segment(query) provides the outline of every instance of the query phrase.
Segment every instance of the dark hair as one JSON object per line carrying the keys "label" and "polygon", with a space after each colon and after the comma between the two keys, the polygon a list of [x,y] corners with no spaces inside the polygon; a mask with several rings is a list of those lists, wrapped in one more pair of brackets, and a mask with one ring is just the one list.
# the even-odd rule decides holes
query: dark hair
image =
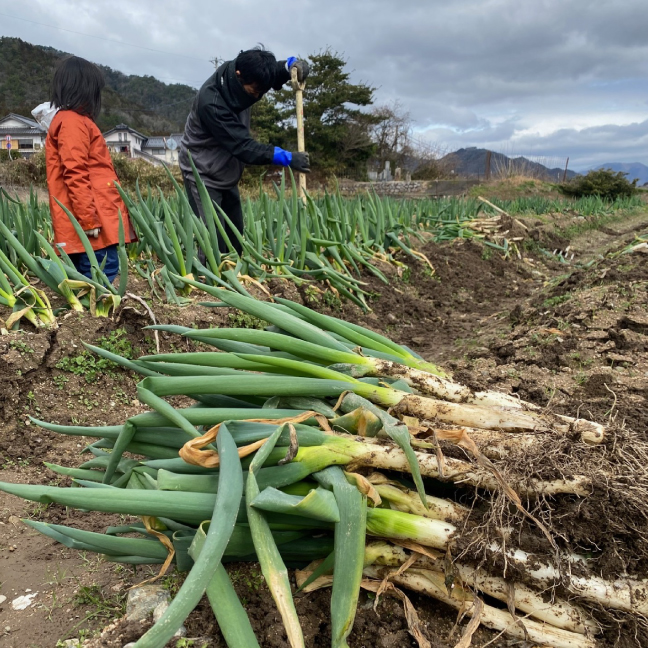
{"label": "dark hair", "polygon": [[59,63],[54,73],[51,88],[51,102],[56,107],[63,110],[71,110],[95,120],[98,118],[101,108],[101,92],[105,85],[105,81],[102,73],[96,65],[80,57],[70,56]]}
{"label": "dark hair", "polygon": [[235,69],[240,72],[240,82],[246,85],[254,85],[260,92],[264,93],[268,92],[274,83],[277,62],[273,53],[265,49],[262,44],[252,49],[240,52],[235,61]]}

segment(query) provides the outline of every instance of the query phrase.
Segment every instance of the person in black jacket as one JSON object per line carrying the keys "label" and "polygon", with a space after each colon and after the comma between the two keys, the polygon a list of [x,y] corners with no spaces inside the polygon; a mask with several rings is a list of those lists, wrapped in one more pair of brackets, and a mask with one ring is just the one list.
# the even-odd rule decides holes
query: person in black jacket
{"label": "person in black jacket", "polygon": [[[308,63],[293,57],[278,62],[273,54],[262,47],[240,52],[236,59],[223,63],[200,89],[189,114],[179,148],[179,162],[190,204],[194,212],[204,220],[203,211],[188,155],[189,152],[212,200],[222,208],[239,232],[243,232],[243,219],[238,185],[245,165],[261,165],[274,164],[291,167],[296,172],[306,173],[310,171],[308,153],[290,152],[275,146],[256,142],[249,131],[251,107],[271,89],[279,90],[291,77],[291,68],[296,67],[299,81],[303,82],[308,75]],[[224,222],[225,229],[231,242],[240,253],[241,247],[237,237],[232,234]],[[228,251],[224,241],[219,240],[220,252]]]}

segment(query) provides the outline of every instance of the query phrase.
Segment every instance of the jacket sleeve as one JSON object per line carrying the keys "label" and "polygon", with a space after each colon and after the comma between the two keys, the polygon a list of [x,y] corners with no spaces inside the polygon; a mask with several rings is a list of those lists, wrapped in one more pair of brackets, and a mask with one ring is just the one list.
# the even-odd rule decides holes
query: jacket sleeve
{"label": "jacket sleeve", "polygon": [[66,118],[61,124],[58,134],[58,144],[59,154],[63,171],[63,178],[68,190],[71,202],[71,210],[84,231],[101,227],[101,223],[94,200],[93,192],[89,174],[90,134],[82,119]]}
{"label": "jacket sleeve", "polygon": [[251,135],[248,128],[239,120],[238,116],[226,107],[218,104],[213,92],[203,97],[199,96],[197,111],[198,116],[203,125],[225,150],[245,164],[250,165],[260,165],[271,164],[274,156],[274,147],[256,141]]}
{"label": "jacket sleeve", "polygon": [[278,61],[275,73],[275,80],[272,86],[273,90],[280,90],[285,83],[289,81],[291,77],[290,72],[286,68],[287,60]]}

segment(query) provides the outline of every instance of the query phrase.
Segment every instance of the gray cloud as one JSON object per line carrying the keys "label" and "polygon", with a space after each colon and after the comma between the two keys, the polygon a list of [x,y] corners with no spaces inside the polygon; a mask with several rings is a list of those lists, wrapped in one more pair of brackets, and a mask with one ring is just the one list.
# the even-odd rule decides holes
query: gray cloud
{"label": "gray cloud", "polygon": [[299,5],[245,0],[216,3],[205,0],[114,0],[60,1],[27,0],[6,10],[23,18],[169,53],[153,52],[73,34],[0,16],[3,34],[69,51],[128,73],[151,74],[161,79],[198,85],[212,72],[211,57],[232,58],[239,50],[261,41],[281,58],[294,53],[309,54],[329,46],[348,57],[353,79],[375,85],[379,103],[398,99],[414,118],[418,137],[437,141],[445,147],[477,145],[540,155],[569,155],[581,167],[600,161],[648,161],[648,150],[645,146],[648,88],[648,47],[645,0],[627,0],[622,4],[599,0],[537,0],[532,3],[515,0],[412,0],[302,1]]}
{"label": "gray cloud", "polygon": [[545,158],[552,160],[551,166],[564,164],[566,158],[570,157],[570,168],[582,171],[601,164],[619,161],[633,162],[646,160],[646,150],[648,150],[648,119],[641,122],[624,125],[614,125],[610,124],[579,129],[562,128],[543,136],[535,134],[516,135],[515,122],[504,122],[498,125],[490,125],[482,130],[465,133],[459,133],[443,127],[431,129],[420,135],[420,139],[439,145],[443,144],[443,150],[450,151],[465,147],[476,146],[500,151],[512,157],[523,155],[532,159]]}

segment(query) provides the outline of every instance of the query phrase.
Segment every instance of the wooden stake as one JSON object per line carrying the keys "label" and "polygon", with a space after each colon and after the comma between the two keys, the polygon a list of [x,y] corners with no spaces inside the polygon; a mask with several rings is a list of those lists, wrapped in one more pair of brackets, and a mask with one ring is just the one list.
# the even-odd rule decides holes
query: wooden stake
{"label": "wooden stake", "polygon": [[495,205],[491,202],[484,198],[480,196],[478,196],[478,200],[479,200],[490,206],[492,208],[499,213],[504,214],[502,215],[510,216],[507,212]]}
{"label": "wooden stake", "polygon": [[[298,71],[296,65],[291,68],[291,79],[292,87],[295,93],[296,105],[297,129],[297,143],[299,152],[305,152],[304,124],[303,115],[303,91],[305,87],[305,82],[299,83],[298,78]],[[306,176],[304,173],[299,173],[299,197],[305,202]]]}

